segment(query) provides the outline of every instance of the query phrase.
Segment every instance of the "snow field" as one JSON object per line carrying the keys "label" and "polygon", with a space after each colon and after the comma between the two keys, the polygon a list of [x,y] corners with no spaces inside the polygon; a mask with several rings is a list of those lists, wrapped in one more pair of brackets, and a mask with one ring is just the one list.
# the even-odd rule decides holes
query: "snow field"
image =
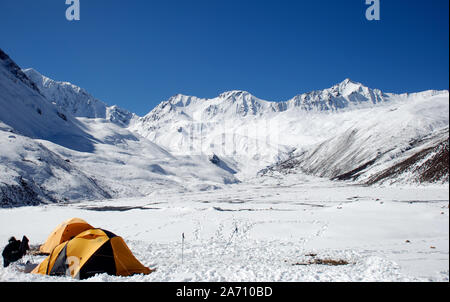
{"label": "snow field", "polygon": [[[231,185],[222,190],[185,193],[156,193],[146,197],[102,202],[85,202],[62,206],[53,205],[0,210],[0,242],[5,245],[9,236],[26,234],[33,244],[42,243],[57,224],[70,217],[80,217],[97,227],[105,228],[124,238],[137,258],[144,264],[158,270],[147,276],[120,277],[99,275],[86,281],[237,281],[449,281],[449,233],[448,186],[422,187],[380,187],[370,188],[306,177],[303,182],[283,187],[269,184],[276,179],[265,179],[266,184],[259,183]],[[6,269],[0,267],[0,281],[73,281],[69,279],[24,274],[18,270],[22,267],[18,264]],[[314,259],[346,260],[348,265],[332,266],[315,264],[311,265],[299,265]],[[184,263],[181,259],[181,233],[185,233]],[[27,257],[24,261],[39,262],[43,257]]]}

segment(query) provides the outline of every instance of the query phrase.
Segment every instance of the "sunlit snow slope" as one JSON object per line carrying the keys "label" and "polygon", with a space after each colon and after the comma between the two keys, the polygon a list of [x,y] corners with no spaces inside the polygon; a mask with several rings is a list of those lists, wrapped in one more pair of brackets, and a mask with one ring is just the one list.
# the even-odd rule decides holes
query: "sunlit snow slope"
{"label": "sunlit snow slope", "polygon": [[[346,179],[367,178],[381,169],[391,167],[399,157],[421,151],[421,140],[439,133],[437,140],[448,139],[449,111],[449,91],[427,91],[419,93],[398,95],[382,92],[347,79],[341,83],[327,89],[299,95],[288,101],[278,103],[261,100],[244,91],[231,91],[212,99],[201,99],[189,96],[177,95],[162,103],[147,115],[135,121],[129,128],[176,153],[215,154],[221,158],[235,164],[235,169],[243,173],[237,175],[253,175],[261,169],[260,175],[275,171],[283,173],[304,173],[331,178],[352,174]],[[406,183],[416,178],[412,173],[410,178],[406,174],[400,179]],[[448,180],[448,172],[438,180]],[[377,169],[367,170],[376,164]]]}
{"label": "sunlit snow slope", "polygon": [[137,196],[144,196],[156,190],[203,190],[220,187],[220,185],[238,182],[232,173],[212,163],[207,156],[174,156],[164,149],[137,134],[130,132],[125,127],[133,116],[126,111],[117,107],[109,107],[91,97],[87,93],[73,85],[66,83],[60,83],[47,79],[38,82],[36,71],[30,76],[32,80],[20,69],[8,55],[0,50],[0,206],[34,205],[41,203]]}
{"label": "sunlit snow slope", "polygon": [[0,154],[0,167],[3,171],[0,177],[1,201],[3,206],[79,200],[145,196],[158,190],[182,192],[193,190],[210,190],[253,177],[266,175],[307,174],[338,180],[348,180],[366,184],[389,183],[448,183],[449,91],[428,91],[411,94],[393,94],[370,88],[348,79],[328,89],[301,94],[285,102],[271,102],[260,99],[243,90],[226,92],[213,99],[203,99],[192,96],[176,95],[160,104],[143,118],[116,106],[109,106],[76,85],[53,80],[32,69],[21,70],[8,55],[0,51],[0,136],[2,147]]}

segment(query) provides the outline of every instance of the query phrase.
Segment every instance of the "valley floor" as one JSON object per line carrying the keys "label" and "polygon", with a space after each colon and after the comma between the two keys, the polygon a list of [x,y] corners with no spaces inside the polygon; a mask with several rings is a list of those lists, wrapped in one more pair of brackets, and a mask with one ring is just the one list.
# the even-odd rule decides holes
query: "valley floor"
{"label": "valley floor", "polygon": [[[137,258],[145,265],[157,270],[148,276],[119,277],[98,275],[88,281],[282,281],[449,281],[449,185],[419,187],[366,187],[343,182],[336,182],[303,176],[290,176],[282,179],[267,177],[229,186],[220,190],[179,193],[156,192],[144,198],[78,203],[66,205],[49,205],[0,210],[0,249],[5,246],[9,237],[27,235],[32,246],[43,243],[52,230],[61,222],[72,217],[82,218],[92,225],[111,231],[123,237]],[[39,276],[21,272],[25,262],[39,263],[44,257],[26,256],[23,261],[7,268],[0,267],[0,281],[71,281],[70,278]],[[185,233],[184,258],[182,263],[181,234]],[[342,265],[325,265],[326,260]]]}

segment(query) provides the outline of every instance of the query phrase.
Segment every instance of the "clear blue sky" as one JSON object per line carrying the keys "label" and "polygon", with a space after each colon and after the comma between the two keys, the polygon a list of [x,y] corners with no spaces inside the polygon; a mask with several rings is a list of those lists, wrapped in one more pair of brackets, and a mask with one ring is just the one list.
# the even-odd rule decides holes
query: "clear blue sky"
{"label": "clear blue sky", "polygon": [[81,21],[71,22],[65,20],[66,0],[0,0],[0,47],[6,52],[23,68],[32,67],[52,78],[71,82],[84,88],[96,97],[111,105],[115,104],[143,116],[160,102],[178,93],[207,97],[213,97],[224,91],[239,89],[246,90],[263,99],[275,101],[287,100],[297,94],[330,87],[348,77],[372,87],[388,92],[412,92],[430,89],[448,89],[449,77],[449,0],[381,0],[381,21],[368,22],[365,18],[365,0],[307,0],[81,0]]}

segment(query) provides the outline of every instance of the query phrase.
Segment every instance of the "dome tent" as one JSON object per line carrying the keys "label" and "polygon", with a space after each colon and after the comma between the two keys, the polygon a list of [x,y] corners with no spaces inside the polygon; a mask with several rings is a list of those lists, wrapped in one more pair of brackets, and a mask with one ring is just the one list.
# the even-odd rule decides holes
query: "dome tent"
{"label": "dome tent", "polygon": [[41,245],[39,249],[41,253],[46,254],[50,254],[56,246],[73,238],[79,234],[85,231],[93,228],[92,226],[82,219],[78,218],[72,218],[58,225],[50,235],[46,241],[43,245]]}
{"label": "dome tent", "polygon": [[98,274],[106,273],[110,275],[125,276],[130,276],[136,274],[148,274],[152,272],[149,268],[142,265],[134,256],[122,238],[108,231],[100,229],[91,229],[80,234],[69,241],[58,245],[44,261],[31,272],[33,273],[54,276],[63,276],[70,275],[74,278],[79,279],[86,279]]}

